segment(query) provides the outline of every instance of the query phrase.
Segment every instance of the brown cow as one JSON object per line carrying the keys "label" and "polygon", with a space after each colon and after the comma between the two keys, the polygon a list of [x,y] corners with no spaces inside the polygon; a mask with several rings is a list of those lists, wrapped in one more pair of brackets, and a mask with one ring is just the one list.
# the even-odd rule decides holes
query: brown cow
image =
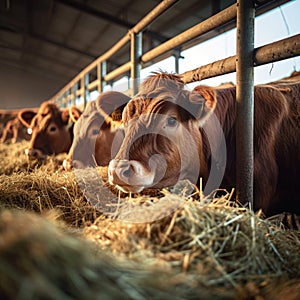
{"label": "brown cow", "polygon": [[18,116],[18,114],[20,110],[2,110],[1,108],[0,113],[0,131],[1,135],[8,121],[12,120],[13,119]]}
{"label": "brown cow", "polygon": [[[184,85],[179,76],[164,73],[151,76],[142,84],[140,93],[130,101],[124,110],[123,117],[125,136],[121,147],[115,158],[109,165],[109,182],[126,192],[138,192],[146,188],[159,188],[174,185],[180,179],[189,179],[195,182],[201,176],[207,185],[212,172],[216,177],[224,171],[224,175],[221,186],[226,188],[235,186],[236,151],[235,134],[236,113],[235,107],[236,87],[217,89],[205,86],[199,86],[191,91],[184,89]],[[299,115],[300,109],[300,82],[285,82],[284,88],[270,85],[256,86],[254,90],[255,105],[254,146],[254,177],[255,209],[262,208],[266,215],[270,215],[283,211],[300,213],[299,197],[300,137]]]}
{"label": "brown cow", "polygon": [[4,143],[10,134],[12,135],[11,139],[11,143],[16,143],[18,138],[21,139],[29,140],[30,136],[24,129],[24,127],[23,125],[18,118],[19,117],[15,117],[14,119],[8,121],[5,126],[2,132],[2,135],[0,141],[2,143]]}
{"label": "brown cow", "polygon": [[20,120],[26,127],[31,129],[32,135],[30,140],[29,147],[25,152],[29,159],[36,159],[43,158],[47,155],[68,152],[71,146],[73,138],[73,123],[70,118],[69,109],[60,109],[53,103],[47,101],[42,103],[37,113],[34,111],[29,109],[25,109],[20,112],[18,116]]}
{"label": "brown cow", "polygon": [[[63,163],[65,169],[69,171],[72,167],[79,168],[83,168],[97,165],[102,166],[107,166],[113,155],[112,144],[117,141],[118,137],[117,133],[121,124],[122,112],[124,107],[130,99],[129,97],[120,92],[110,91],[101,94],[96,101],[89,102],[83,113],[74,125],[74,139],[70,150],[67,157]],[[122,141],[120,141],[114,146],[118,149]]]}
{"label": "brown cow", "polygon": [[[4,143],[11,135],[11,142],[14,143],[19,139],[20,140],[24,140],[22,139],[29,140],[30,136],[27,131],[27,128],[19,121],[18,116],[21,110],[19,109],[15,109],[17,110],[0,110],[0,117],[1,133],[1,137],[0,142]],[[38,108],[32,108],[33,111],[37,112]]]}

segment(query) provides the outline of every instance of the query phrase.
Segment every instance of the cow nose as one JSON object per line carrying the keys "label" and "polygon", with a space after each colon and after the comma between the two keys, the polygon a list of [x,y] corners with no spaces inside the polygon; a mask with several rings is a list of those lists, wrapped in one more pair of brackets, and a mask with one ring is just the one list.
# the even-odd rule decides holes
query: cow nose
{"label": "cow nose", "polygon": [[109,182],[112,184],[117,184],[124,183],[124,179],[128,179],[128,178],[130,174],[130,165],[128,160],[117,160],[113,159],[109,164],[108,171]]}
{"label": "cow nose", "polygon": [[63,166],[66,171],[70,171],[72,168],[73,167],[72,158],[66,158],[65,160],[64,158],[63,165]]}
{"label": "cow nose", "polygon": [[27,149],[25,149],[25,155],[30,159],[34,159],[41,158],[43,156],[41,151],[37,149],[31,148]]}
{"label": "cow nose", "polygon": [[83,168],[88,167],[81,161],[77,160],[73,160],[72,163],[73,167],[76,169],[85,169]]}
{"label": "cow nose", "polygon": [[147,167],[142,164],[144,163],[134,160],[122,160],[114,159],[109,163],[108,170],[108,180],[111,185],[114,185],[124,192],[132,192],[137,193],[141,191],[146,187],[152,186],[154,181],[155,173]]}
{"label": "cow nose", "polygon": [[111,184],[128,184],[130,179],[134,176],[138,175],[139,171],[139,168],[132,162],[134,161],[124,160],[112,160],[109,164],[108,172],[109,180]]}

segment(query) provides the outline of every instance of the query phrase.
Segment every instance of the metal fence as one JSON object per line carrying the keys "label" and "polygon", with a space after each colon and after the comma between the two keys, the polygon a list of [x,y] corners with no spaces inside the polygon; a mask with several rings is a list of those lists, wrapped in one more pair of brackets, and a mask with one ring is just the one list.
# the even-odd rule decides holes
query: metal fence
{"label": "metal fence", "polygon": [[[75,100],[79,98],[83,99],[83,106],[85,106],[91,92],[94,91],[102,92],[106,84],[123,76],[130,72],[131,84],[129,91],[127,91],[130,95],[134,95],[138,88],[141,68],[150,63],[155,59],[164,55],[166,57],[174,54],[172,50],[188,44],[194,45],[193,41],[197,40],[204,35],[227,24],[231,24],[228,29],[233,27],[236,21],[237,13],[237,4],[232,5],[215,15],[192,27],[146,53],[142,53],[142,31],[165,11],[173,6],[178,0],[164,0],[150,12],[107,52],[100,56],[83,70],[64,87],[53,96],[50,100],[54,102],[59,106],[64,107],[68,106],[72,104],[76,104]],[[276,44],[270,44],[255,50],[255,65],[259,65],[299,55],[299,35],[291,39],[280,41]],[[236,57],[233,56],[199,68],[183,74],[183,80],[187,83],[236,71]],[[130,42],[131,46],[130,61],[108,73],[106,65],[108,60],[123,47]],[[255,10],[256,14],[262,14],[265,10],[265,6],[259,6]],[[277,0],[276,5],[286,2],[286,0]]]}
{"label": "metal fence", "polygon": [[[253,67],[293,57],[300,55],[300,34],[254,49],[254,19],[256,14],[265,12],[263,5],[257,7],[257,3],[273,3],[274,7],[288,1],[268,1],[238,0],[236,4],[232,5],[215,15],[185,31],[146,53],[141,53],[142,45],[141,33],[145,28],[178,0],[164,0],[134,27],[118,42],[108,51],[102,55],[89,65],[62,89],[50,99],[60,106],[67,106],[75,102],[76,98],[82,97],[85,106],[89,93],[93,90],[103,91],[105,83],[120,77],[130,71],[132,81],[130,92],[133,96],[138,90],[141,66],[166,53],[173,49],[183,45],[225,24],[237,22],[237,55],[229,57],[181,74],[184,82],[188,83],[232,72],[237,71],[237,190],[238,199],[244,203],[253,201],[253,124],[254,120],[253,111]],[[129,41],[131,45],[130,61],[110,72],[106,73],[106,61]],[[96,79],[90,83],[90,73],[96,74]]]}

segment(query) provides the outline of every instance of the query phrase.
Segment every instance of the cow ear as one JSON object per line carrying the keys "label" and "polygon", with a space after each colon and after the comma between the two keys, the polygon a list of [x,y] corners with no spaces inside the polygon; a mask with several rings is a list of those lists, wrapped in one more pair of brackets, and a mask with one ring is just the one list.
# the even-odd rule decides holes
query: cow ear
{"label": "cow ear", "polygon": [[216,106],[217,101],[216,92],[214,88],[206,86],[197,86],[190,92],[189,97],[189,101],[190,103],[193,107],[193,111],[195,112],[195,116],[199,121],[200,125],[203,125],[206,120],[207,120],[214,110]]}
{"label": "cow ear", "polygon": [[131,98],[128,96],[120,92],[114,91],[108,91],[110,92],[103,93],[97,98],[96,102],[97,110],[98,110],[100,114],[104,116],[106,122],[119,121],[120,121],[122,117],[122,113],[124,108]]}
{"label": "cow ear", "polygon": [[69,113],[71,120],[75,123],[77,122],[82,113],[82,111],[77,108],[78,107],[72,106],[69,109]]}
{"label": "cow ear", "polygon": [[23,110],[18,113],[18,117],[21,122],[25,127],[30,128],[31,126],[31,122],[34,117],[36,114],[37,113],[31,110]]}
{"label": "cow ear", "polygon": [[62,109],[61,110],[61,118],[63,122],[67,124],[68,123],[70,119],[70,115],[69,108],[64,108]]}

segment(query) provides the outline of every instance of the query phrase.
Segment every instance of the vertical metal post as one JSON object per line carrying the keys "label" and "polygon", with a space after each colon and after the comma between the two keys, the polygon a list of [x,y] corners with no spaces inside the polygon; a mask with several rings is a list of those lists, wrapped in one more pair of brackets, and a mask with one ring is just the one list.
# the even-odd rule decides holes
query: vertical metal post
{"label": "vertical metal post", "polygon": [[106,61],[102,61],[104,62],[98,64],[97,67],[97,78],[99,82],[98,86],[98,90],[99,94],[103,91],[106,84],[104,80],[104,78],[107,72],[107,65]]}
{"label": "vertical metal post", "polygon": [[66,108],[68,106],[68,102],[66,101],[68,101],[67,96],[67,92],[68,91],[64,92],[63,97],[63,108]]}
{"label": "vertical metal post", "polygon": [[175,59],[175,73],[178,74],[179,74],[179,59],[183,58],[185,57],[181,56],[181,51],[180,49],[176,49],[175,51],[174,49],[174,53],[173,55]]}
{"label": "vertical metal post", "polygon": [[67,89],[66,93],[65,91],[65,107],[69,107],[70,105],[70,89]]}
{"label": "vertical metal post", "polygon": [[87,100],[89,93],[88,87],[89,81],[89,73],[88,73],[84,75],[85,76],[81,78],[81,86],[83,101],[83,106],[85,109],[87,101]]}
{"label": "vertical metal post", "polygon": [[73,87],[73,92],[72,105],[74,105],[75,107],[76,103],[77,94],[78,86],[78,82],[76,82]]}
{"label": "vertical metal post", "polygon": [[237,63],[236,67],[237,71],[237,83],[236,106],[237,119],[236,130],[237,169],[236,170],[237,183],[236,184],[238,200],[242,203],[250,203],[253,209],[253,174],[254,158],[253,147],[254,125],[254,90],[253,86],[254,80],[254,70],[253,66],[254,60],[254,23],[255,15],[254,0],[237,0]]}
{"label": "vertical metal post", "polygon": [[131,58],[130,56],[131,62],[131,69],[132,89],[132,94],[134,95],[138,92],[138,88],[140,83],[140,77],[141,65],[140,60],[142,53],[142,33],[135,34],[133,31],[131,34]]}

